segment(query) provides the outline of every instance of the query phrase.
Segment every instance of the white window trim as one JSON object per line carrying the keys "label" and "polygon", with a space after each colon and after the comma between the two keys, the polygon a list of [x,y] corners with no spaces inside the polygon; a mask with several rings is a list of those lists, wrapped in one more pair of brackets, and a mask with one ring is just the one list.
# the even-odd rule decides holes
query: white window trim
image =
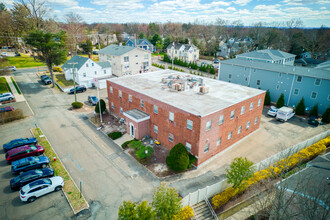
{"label": "white window trim", "polygon": [[[296,82],[299,83],[301,83],[303,79],[303,76],[297,76]],[[301,81],[298,81],[298,78],[301,77]]]}
{"label": "white window trim", "polygon": [[259,119],[258,118],[257,116],[255,119],[255,124],[254,122],[255,126],[257,124]]}
{"label": "white window trim", "polygon": [[[318,94],[317,92],[313,91],[312,92],[310,98],[312,99],[316,99]],[[316,94],[315,98],[312,98],[312,94],[315,93],[316,93]]]}
{"label": "white window trim", "polygon": [[258,101],[258,107],[261,106],[262,99],[260,98]]}
{"label": "white window trim", "polygon": [[113,88],[114,87],[110,86],[110,93],[113,93]]}
{"label": "white window trim", "polygon": [[230,121],[231,119],[232,121],[235,117],[235,110],[231,111]]}
{"label": "white window trim", "polygon": [[243,115],[245,112],[245,106],[242,106],[241,109],[241,113],[239,114]]}
{"label": "white window trim", "polygon": [[[153,112],[156,114],[158,114],[158,107],[159,106],[155,105],[153,107]],[[157,111],[154,110],[156,109]],[[155,107],[156,107],[157,108],[155,108]]]}
{"label": "white window trim", "polygon": [[132,95],[129,95],[129,102],[132,102]]}
{"label": "white window trim", "polygon": [[117,92],[119,93],[119,97],[122,98],[122,91],[120,90]]}
{"label": "white window trim", "polygon": [[220,136],[217,140],[217,142],[216,146],[220,146],[221,144],[221,138]]}
{"label": "white window trim", "polygon": [[232,131],[228,133],[228,135],[227,139],[230,140],[232,137]]}
{"label": "white window trim", "polygon": [[[293,94],[294,95],[298,96],[300,91],[298,88],[295,88]],[[298,91],[296,95],[295,93],[295,89],[296,90]]]}
{"label": "white window trim", "polygon": [[[156,125],[154,125],[154,133],[158,134],[158,126]],[[157,132],[156,133],[156,131],[157,131]]]}
{"label": "white window trim", "polygon": [[[211,130],[212,125],[212,121],[210,119],[208,122],[207,120],[206,127],[206,131]],[[208,126],[208,123],[210,123],[210,126]]]}
{"label": "white window trim", "polygon": [[[173,122],[174,122],[174,113],[173,112],[169,112],[169,120]],[[172,118],[171,116],[172,114]]]}
{"label": "white window trim", "polygon": [[250,111],[253,110],[254,104],[252,101],[250,104]]}
{"label": "white window trim", "polygon": [[224,122],[224,115],[221,115],[219,118],[219,125],[222,125]]}
{"label": "white window trim", "polygon": [[[187,129],[192,130],[193,130],[193,121],[188,119],[187,120]],[[188,122],[191,122],[191,125],[188,126]],[[190,126],[191,126],[191,127],[190,128]]]}
{"label": "white window trim", "polygon": [[246,129],[247,130],[248,130],[250,126],[250,122],[251,121],[247,122]]}
{"label": "white window trim", "polygon": [[[320,86],[321,84],[322,79],[316,78],[315,79],[314,84],[315,86]],[[320,81],[319,85],[316,84],[317,79],[318,80],[320,80]]]}
{"label": "white window trim", "polygon": [[[203,151],[204,151],[204,153],[206,153],[209,152],[209,143],[205,145]],[[206,148],[206,147],[208,147]],[[207,150],[206,150],[207,149]]]}
{"label": "white window trim", "polygon": [[[169,132],[168,139],[169,141],[173,143],[174,141],[174,135],[170,133]],[[170,136],[172,135],[172,140],[170,140]]]}
{"label": "white window trim", "polygon": [[239,126],[237,133],[240,134],[242,129],[242,126]]}
{"label": "white window trim", "polygon": [[[191,147],[193,146],[189,143],[187,141],[185,146],[188,151],[191,152]],[[187,147],[188,144],[190,147]]]}

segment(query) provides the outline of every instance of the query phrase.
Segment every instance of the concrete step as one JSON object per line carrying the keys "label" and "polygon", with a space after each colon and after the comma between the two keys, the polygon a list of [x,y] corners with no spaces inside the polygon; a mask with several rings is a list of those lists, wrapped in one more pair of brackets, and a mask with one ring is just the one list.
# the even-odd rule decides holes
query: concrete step
{"label": "concrete step", "polygon": [[194,205],[193,207],[194,213],[198,220],[212,220],[213,218],[211,211],[207,205],[205,201],[203,201],[199,203]]}

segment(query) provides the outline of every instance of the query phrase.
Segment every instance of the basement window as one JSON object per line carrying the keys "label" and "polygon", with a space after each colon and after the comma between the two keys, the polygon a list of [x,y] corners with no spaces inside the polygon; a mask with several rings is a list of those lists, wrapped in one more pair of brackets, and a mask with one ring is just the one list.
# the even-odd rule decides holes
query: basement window
{"label": "basement window", "polygon": [[191,144],[187,142],[186,143],[186,148],[190,153],[191,151]]}
{"label": "basement window", "polygon": [[169,133],[168,139],[171,143],[172,142],[174,141],[174,137],[173,134]]}

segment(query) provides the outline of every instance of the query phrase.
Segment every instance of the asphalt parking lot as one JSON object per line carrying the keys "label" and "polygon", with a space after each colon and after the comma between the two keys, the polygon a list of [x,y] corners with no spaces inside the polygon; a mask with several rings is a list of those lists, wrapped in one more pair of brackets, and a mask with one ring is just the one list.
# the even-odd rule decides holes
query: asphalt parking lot
{"label": "asphalt parking lot", "polygon": [[[34,203],[24,203],[20,201],[19,195],[19,191],[13,191],[10,189],[9,182],[14,177],[11,173],[11,165],[7,165],[5,158],[5,154],[3,150],[2,145],[10,140],[22,137],[31,137],[30,131],[25,129],[20,129],[17,123],[10,123],[6,129],[9,129],[13,131],[16,130],[10,134],[6,133],[6,137],[1,134],[0,139],[0,199],[0,219],[4,220],[7,219],[50,219],[48,218],[57,219],[67,219],[71,217],[73,213],[62,191],[51,193],[42,197],[37,199]],[[21,122],[22,123],[29,123],[28,119]],[[1,129],[5,129],[2,126]],[[11,126],[14,129],[10,129]]]}

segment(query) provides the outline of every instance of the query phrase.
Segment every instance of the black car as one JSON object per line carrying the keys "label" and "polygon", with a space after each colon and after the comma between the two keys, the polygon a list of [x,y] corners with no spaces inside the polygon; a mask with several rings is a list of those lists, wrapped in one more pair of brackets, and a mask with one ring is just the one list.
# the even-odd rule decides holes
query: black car
{"label": "black car", "polygon": [[310,116],[310,117],[308,121],[308,125],[309,124],[316,127],[319,125],[319,120],[314,116]]}
{"label": "black car", "polygon": [[42,178],[53,177],[54,175],[54,170],[51,168],[45,168],[41,169],[32,170],[25,172],[18,176],[10,180],[10,186],[12,190],[17,190],[21,187],[31,182]]}
{"label": "black car", "polygon": [[48,157],[46,156],[31,156],[33,157],[29,157],[25,158],[15,161],[12,162],[11,172],[13,175],[20,174],[29,170],[31,170],[41,168],[45,168],[49,165],[50,161]]}
{"label": "black car", "polygon": [[[75,87],[76,91],[76,93],[85,92],[87,89],[85,86],[79,85]],[[72,88],[71,90],[70,88],[69,94],[74,94],[74,88]]]}
{"label": "black car", "polygon": [[44,75],[40,76],[40,77],[42,81],[45,85],[48,85],[52,83],[52,81],[49,76],[45,75]]}

